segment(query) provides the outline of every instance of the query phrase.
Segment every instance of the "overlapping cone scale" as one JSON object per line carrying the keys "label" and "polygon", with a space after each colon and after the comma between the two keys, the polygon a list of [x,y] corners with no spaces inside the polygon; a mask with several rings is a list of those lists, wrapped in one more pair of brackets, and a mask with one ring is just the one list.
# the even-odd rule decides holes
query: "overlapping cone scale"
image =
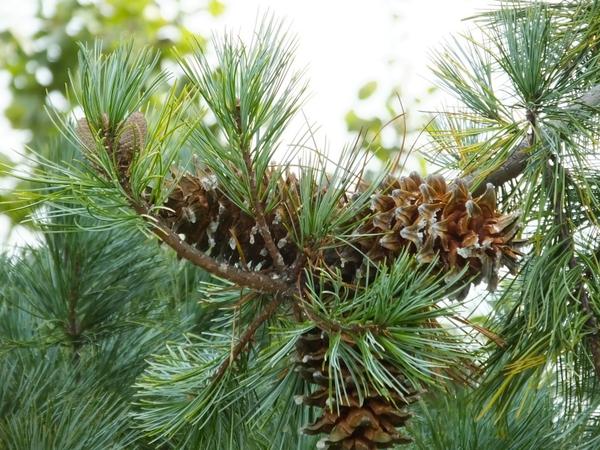
{"label": "overlapping cone scale", "polygon": [[[212,256],[235,266],[257,271],[268,269],[271,265],[271,260],[254,217],[247,214],[232,202],[218,187],[217,176],[207,173],[199,173],[194,176],[186,174],[178,178],[166,203],[161,215],[176,232],[185,235],[185,240]],[[297,253],[278,208],[266,217],[272,237],[287,264],[292,262]]]}

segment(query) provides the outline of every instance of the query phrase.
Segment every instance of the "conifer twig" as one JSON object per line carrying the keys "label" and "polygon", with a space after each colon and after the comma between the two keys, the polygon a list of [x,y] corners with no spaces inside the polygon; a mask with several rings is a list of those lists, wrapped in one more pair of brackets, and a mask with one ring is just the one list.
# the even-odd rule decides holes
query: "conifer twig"
{"label": "conifer twig", "polygon": [[276,294],[291,295],[294,288],[282,281],[260,273],[240,270],[225,263],[221,263],[186,242],[176,233],[159,217],[151,213],[149,207],[134,199],[129,183],[125,180],[121,184],[127,195],[130,203],[135,211],[152,225],[154,234],[175,251],[179,257],[183,258],[212,274],[225,279],[241,287],[246,287],[259,292]]}
{"label": "conifer twig", "polygon": [[275,267],[280,274],[285,273],[285,265],[283,257],[279,251],[273,240],[270,230],[266,221],[264,206],[258,195],[256,176],[250,158],[249,152],[244,151],[244,159],[247,170],[249,174],[250,190],[254,207],[258,229]]}
{"label": "conifer twig", "polygon": [[[589,329],[590,334],[586,336],[590,350],[596,376],[600,378],[600,327],[596,316],[590,304],[589,297],[582,277],[577,285],[577,297],[584,313],[588,316],[584,325]],[[577,259],[575,256],[575,245],[572,231],[569,226],[569,221],[570,217],[565,217],[565,210],[561,195],[554,204],[554,222],[559,228],[559,234],[561,243],[572,255],[568,263],[569,270],[575,270],[578,265]],[[562,166],[555,158],[551,158],[554,163],[561,168],[565,175],[565,179],[572,182],[572,179],[567,169]],[[557,184],[555,179],[554,184]]]}
{"label": "conifer twig", "polygon": [[[242,139],[240,139],[241,150],[249,179],[249,185],[251,198],[256,216],[256,223],[260,234],[263,239],[266,248],[270,256],[277,271],[281,274],[285,274],[285,264],[282,256],[275,244],[266,220],[264,206],[259,196],[256,175],[252,161],[249,148],[242,143]],[[240,104],[239,106],[239,99],[235,109],[237,130],[240,135],[242,135],[242,126]]]}
{"label": "conifer twig", "polygon": [[[485,176],[473,191],[474,195],[482,194],[485,189],[487,184],[491,184],[497,187],[519,176],[526,168],[530,154],[529,150],[531,146],[530,137],[524,139],[519,144],[507,158],[498,168]],[[579,101],[566,110],[573,112],[583,107],[588,108],[596,108],[600,107],[600,84],[594,86],[589,90],[579,97]],[[466,176],[462,179],[470,186],[482,173],[475,172],[475,173]]]}
{"label": "conifer twig", "polygon": [[282,281],[257,272],[250,272],[237,269],[224,263],[220,263],[203,252],[195,248],[183,240],[173,231],[159,218],[146,212],[142,215],[152,218],[151,222],[154,227],[154,232],[161,240],[175,251],[179,257],[181,257],[212,274],[232,282],[241,287],[246,287],[259,292],[278,294],[290,294],[293,289],[290,285]]}
{"label": "conifer twig", "polygon": [[259,327],[275,313],[282,300],[282,296],[276,295],[274,299],[267,305],[260,315],[257,316],[248,327],[236,345],[232,349],[228,358],[225,359],[221,364],[214,375],[213,382],[217,382],[225,373],[230,366],[239,356],[243,352],[245,348],[251,341]]}
{"label": "conifer twig", "polygon": [[[240,270],[225,263],[221,263],[192,246],[183,240],[159,217],[151,213],[149,206],[134,197],[127,170],[120,167],[119,171],[120,175],[119,182],[128,199],[129,204],[140,216],[145,218],[153,227],[154,234],[175,251],[179,257],[183,258],[212,274],[225,279],[241,287],[247,287],[258,292],[279,294],[291,293],[293,287],[281,281],[259,273]],[[107,150],[113,154],[119,151],[119,147],[113,149],[113,141],[107,143]]]}

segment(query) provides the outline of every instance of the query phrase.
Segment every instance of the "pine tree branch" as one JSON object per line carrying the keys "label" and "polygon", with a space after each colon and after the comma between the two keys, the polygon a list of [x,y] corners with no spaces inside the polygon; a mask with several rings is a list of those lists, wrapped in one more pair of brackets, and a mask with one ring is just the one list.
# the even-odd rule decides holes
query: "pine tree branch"
{"label": "pine tree branch", "polygon": [[[286,271],[285,262],[274,241],[266,220],[264,205],[259,196],[256,175],[248,146],[244,144],[240,137],[240,144],[242,151],[244,162],[249,179],[249,185],[251,198],[256,216],[256,223],[260,234],[263,239],[266,248],[273,262],[274,266],[279,273],[283,275]],[[236,120],[237,130],[240,136],[242,136],[243,130],[242,131],[241,109],[240,110],[239,99],[236,108]]]}
{"label": "pine tree branch", "polygon": [[249,152],[244,151],[244,159],[247,170],[249,174],[250,190],[254,207],[258,229],[275,267],[280,274],[284,274],[286,269],[283,257],[279,251],[273,240],[270,230],[266,221],[264,206],[258,194],[256,175],[252,165]]}
{"label": "pine tree branch", "polygon": [[[592,357],[592,360],[596,376],[600,378],[600,327],[596,316],[590,304],[588,292],[585,287],[582,273],[582,277],[578,284],[577,291],[577,297],[583,311],[587,316],[585,325],[591,333],[586,336]],[[559,234],[561,243],[571,255],[568,265],[570,270],[576,270],[578,266],[578,262],[575,256],[575,245],[572,231],[569,224],[571,219],[564,205],[563,197],[559,195],[557,200],[554,205],[554,224],[559,227]],[[567,169],[562,166],[554,157],[552,161],[561,169],[565,176],[565,180],[572,183],[572,179]],[[556,186],[556,180],[552,183]]]}
{"label": "pine tree branch", "polygon": [[[150,208],[143,200],[139,200],[134,196],[129,177],[128,166],[119,165],[117,169],[119,177],[119,183],[125,194],[130,205],[140,216],[145,218],[153,227],[154,234],[175,251],[179,257],[183,258],[212,274],[230,281],[240,287],[246,287],[259,292],[278,294],[293,295],[294,287],[281,281],[259,273],[239,270],[225,263],[221,263],[193,247],[183,240],[159,217],[151,213]],[[110,138],[105,143],[108,152],[116,157],[122,154],[126,149],[121,142],[115,142]]]}
{"label": "pine tree branch", "polygon": [[260,315],[255,318],[248,327],[243,335],[231,351],[229,358],[225,359],[216,372],[213,379],[213,383],[221,379],[231,365],[239,356],[250,343],[259,327],[270,318],[274,315],[283,298],[281,295],[276,295],[274,299],[267,305]]}
{"label": "pine tree branch", "polygon": [[[531,144],[531,138],[527,137],[517,146],[502,165],[492,172],[485,176],[473,191],[473,195],[479,195],[483,193],[487,184],[491,184],[497,187],[519,176],[525,169],[529,160]],[[600,107],[600,84],[594,86],[580,97],[578,101],[566,111],[575,112],[582,108],[596,108]],[[474,174],[467,175],[463,179],[469,186],[482,174],[475,172]]]}
{"label": "pine tree branch", "polygon": [[[575,246],[573,232],[570,226],[571,217],[564,204],[563,197],[557,190],[557,179],[552,176],[551,168],[548,165],[548,179],[552,181],[551,186],[551,190],[554,194],[553,196],[556,200],[553,205],[554,223],[559,229],[559,234],[560,242],[571,255],[568,265],[570,270],[575,270],[578,265],[575,255]],[[586,337],[591,351],[594,368],[596,376],[600,377],[600,339],[598,321],[590,305],[588,294],[584,285],[583,279],[581,279],[577,288],[577,296],[584,313],[588,316],[586,320],[586,327],[590,330],[591,334]],[[582,103],[589,107],[593,107],[595,104],[600,105],[600,84],[580,98]],[[527,118],[533,131],[527,140],[527,147],[531,147],[534,145],[536,136],[535,131],[535,127],[537,123],[537,118],[536,113],[532,111],[527,111]],[[567,168],[563,166],[554,155],[550,155],[550,159],[556,168],[564,174],[565,182],[574,183]],[[526,158],[523,163],[525,166],[527,162]]]}
{"label": "pine tree branch", "polygon": [[199,267],[214,275],[225,279],[235,284],[240,287],[245,287],[259,292],[284,295],[289,296],[293,295],[294,289],[291,285],[263,274],[255,272],[249,272],[237,269],[224,263],[220,263],[192,246],[180,238],[178,234],[173,231],[164,223],[162,219],[149,213],[147,209],[143,207],[139,207],[135,210],[141,215],[148,218],[153,228],[153,232],[166,244],[174,250],[178,256],[187,260]]}
{"label": "pine tree branch", "polygon": [[179,257],[184,259],[214,275],[225,279],[241,287],[245,287],[259,292],[284,295],[288,297],[294,295],[294,286],[257,272],[250,272],[237,269],[225,263],[221,263],[184,241],[159,217],[151,213],[149,207],[141,202],[134,199],[128,180],[123,180],[121,184],[127,195],[130,205],[140,216],[145,218],[153,226],[152,230],[159,239],[173,249]]}
{"label": "pine tree branch", "polygon": [[[274,279],[261,273],[239,270],[225,263],[221,263],[193,247],[183,240],[159,217],[151,213],[150,208],[143,200],[139,200],[134,196],[129,177],[129,165],[132,158],[122,158],[132,151],[126,144],[135,145],[136,142],[123,141],[115,142],[110,133],[106,132],[104,144],[107,151],[114,158],[117,165],[118,181],[126,196],[131,207],[141,216],[145,218],[153,227],[153,232],[165,243],[175,250],[178,256],[185,259],[212,274],[230,281],[240,287],[246,287],[259,292],[293,295],[294,287],[282,281]],[[280,273],[284,273],[285,268],[282,257],[275,246],[264,216],[264,210],[258,196],[258,192],[256,188],[256,177],[250,159],[249,152],[245,152],[244,156],[252,184],[251,189],[262,235],[268,247],[269,242],[276,252],[273,256],[274,262]],[[81,139],[91,147],[95,141],[86,122],[81,121],[78,133]],[[145,121],[142,117],[132,115],[138,123],[142,122],[145,130]],[[143,136],[143,132],[139,131],[138,141]],[[108,123],[108,116],[104,120]]]}

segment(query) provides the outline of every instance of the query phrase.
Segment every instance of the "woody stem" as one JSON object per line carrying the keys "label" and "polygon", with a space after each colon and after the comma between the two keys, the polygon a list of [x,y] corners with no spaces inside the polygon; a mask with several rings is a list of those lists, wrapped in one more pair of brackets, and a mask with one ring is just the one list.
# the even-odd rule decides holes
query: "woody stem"
{"label": "woody stem", "polygon": [[213,382],[216,382],[223,377],[229,367],[239,356],[249,344],[259,327],[271,317],[276,311],[282,300],[281,296],[276,295],[274,299],[267,305],[260,315],[256,317],[248,327],[239,341],[233,348],[228,358],[225,359],[221,364],[214,375]]}

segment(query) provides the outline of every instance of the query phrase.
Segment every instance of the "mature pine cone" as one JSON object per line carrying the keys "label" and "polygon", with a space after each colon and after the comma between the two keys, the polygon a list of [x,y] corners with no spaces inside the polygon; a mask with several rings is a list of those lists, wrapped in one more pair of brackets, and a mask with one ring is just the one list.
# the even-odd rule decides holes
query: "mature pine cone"
{"label": "mature pine cone", "polygon": [[419,262],[431,262],[437,254],[450,275],[465,269],[467,277],[473,277],[473,282],[486,281],[490,290],[494,290],[497,284],[499,270],[503,265],[512,271],[516,269],[519,253],[517,249],[521,242],[514,239],[518,229],[518,214],[500,214],[496,208],[496,199],[493,185],[489,184],[481,196],[473,198],[464,182],[459,178],[448,186],[442,176],[432,175],[424,180],[414,171],[410,176],[390,179],[384,190],[373,198],[372,207],[374,215],[362,230],[377,237],[359,240],[361,247],[373,261],[391,260],[407,247],[414,251]]}
{"label": "mature pine cone", "polygon": [[[185,235],[185,240],[210,255],[234,265],[257,271],[271,267],[271,260],[258,229],[255,219],[241,210],[218,189],[217,177],[213,174],[200,172],[195,176],[187,174],[178,179],[162,211],[161,215],[176,232]],[[283,257],[286,264],[290,264],[294,259],[297,251],[282,220],[281,207],[267,215],[266,220],[274,241]]]}
{"label": "mature pine cone", "polygon": [[297,363],[296,370],[316,388],[311,394],[297,398],[298,403],[323,409],[321,415],[311,424],[302,429],[305,434],[327,434],[319,442],[318,447],[334,450],[372,450],[378,448],[390,448],[396,445],[408,443],[412,440],[401,434],[397,428],[404,426],[410,416],[405,407],[418,399],[418,392],[406,383],[402,374],[394,367],[386,367],[405,387],[404,396],[392,391],[387,399],[375,392],[363,392],[364,398],[362,402],[348,368],[342,367],[345,391],[339,404],[329,397],[329,389],[333,382],[329,379],[325,356],[328,346],[327,334],[316,328],[302,335],[297,344]]}

